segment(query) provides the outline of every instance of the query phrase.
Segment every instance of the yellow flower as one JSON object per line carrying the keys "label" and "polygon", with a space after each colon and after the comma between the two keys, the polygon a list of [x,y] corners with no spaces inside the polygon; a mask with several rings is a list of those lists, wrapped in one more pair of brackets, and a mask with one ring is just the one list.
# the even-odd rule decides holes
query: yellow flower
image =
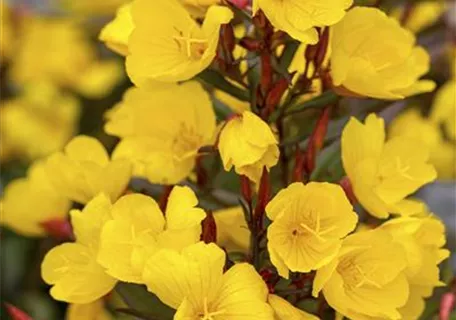
{"label": "yellow flower", "polygon": [[104,307],[103,299],[100,299],[93,302],[86,304],[70,304],[67,310],[65,320],[111,320],[112,318],[109,314]]}
{"label": "yellow flower", "polygon": [[392,235],[395,242],[403,247],[407,261],[407,267],[405,270],[410,286],[410,296],[405,306],[400,309],[403,319],[418,319],[424,310],[425,304],[423,299],[431,295],[434,288],[445,285],[439,279],[439,270],[438,265],[441,261],[449,256],[449,251],[441,248],[446,243],[445,234],[445,229],[443,223],[431,215],[422,217],[403,217],[393,219],[383,224],[380,228],[387,231]]}
{"label": "yellow flower", "polygon": [[425,144],[430,149],[430,162],[435,168],[437,170],[439,179],[452,179],[456,177],[456,169],[455,165],[456,159],[456,155],[454,151],[455,144],[444,140],[439,125],[431,120],[422,116],[418,110],[414,109],[409,109],[394,119],[389,129],[390,137],[398,137],[403,136],[418,140]]}
{"label": "yellow flower", "polygon": [[356,7],[347,13],[343,20],[333,27],[333,36],[331,40],[331,74],[334,86],[341,86],[359,95],[381,99],[399,99],[419,93],[432,91],[435,87],[435,83],[430,80],[417,80],[429,71],[430,57],[423,48],[415,45],[415,36],[409,31],[402,28],[394,18],[389,18],[380,9],[363,7]]}
{"label": "yellow flower", "polygon": [[22,31],[20,45],[11,67],[11,76],[13,81],[18,84],[23,84],[30,81],[41,81],[44,79],[63,85],[71,85],[76,77],[93,61],[95,53],[89,42],[85,37],[82,31],[73,21],[64,19],[49,19],[34,17],[24,21],[24,28]]}
{"label": "yellow flower", "polygon": [[74,84],[74,89],[83,96],[92,98],[93,99],[99,99],[109,95],[116,84],[125,76],[122,64],[114,60],[110,60],[110,61],[94,62],[84,72]]}
{"label": "yellow flower", "polygon": [[278,193],[266,207],[266,212],[269,219],[273,221],[267,232],[269,254],[272,262],[282,277],[288,278],[290,270],[294,272],[307,272],[318,269],[330,262],[338,253],[342,242],[342,238],[355,229],[358,218],[341,187],[337,185],[326,183],[310,183],[306,185],[299,183],[294,183]]}
{"label": "yellow flower", "polygon": [[179,0],[189,12],[192,16],[196,18],[200,18],[204,17],[208,9],[211,5],[215,5],[221,3],[221,0]]}
{"label": "yellow flower", "polygon": [[134,174],[148,178],[152,183],[169,184],[175,184],[186,178],[194,168],[198,150],[202,146],[210,144],[215,131],[215,116],[209,96],[199,83],[192,81],[181,85],[161,83],[157,84],[150,84],[144,87],[131,89],[125,94],[124,99],[117,107],[108,114],[108,122],[105,127],[107,133],[123,138],[112,155],[115,160],[125,158],[134,162]]}
{"label": "yellow flower", "polygon": [[135,28],[129,39],[129,46],[130,54],[127,58],[127,72],[134,83],[139,86],[150,79],[168,82],[176,82],[190,79],[208,67],[216,55],[216,50],[219,37],[220,26],[229,22],[234,15],[227,7],[213,6],[209,8],[202,26],[198,25],[190,16],[183,6],[176,0],[158,0],[154,1],[144,0],[138,0],[133,3],[132,14]]}
{"label": "yellow flower", "polygon": [[216,223],[217,233],[217,244],[229,252],[239,252],[248,253],[250,242],[250,233],[244,215],[243,208],[239,206],[231,208],[218,210],[214,212],[214,218]]}
{"label": "yellow flower", "polygon": [[100,249],[98,255],[98,262],[106,268],[106,272],[117,279],[128,282],[142,283],[142,273],[146,259],[153,255],[161,248],[180,250],[199,241],[201,233],[201,222],[206,216],[204,210],[195,207],[198,201],[191,188],[175,186],[170,194],[165,214],[162,213],[156,202],[152,198],[139,194],[133,194],[122,197],[113,205],[111,214],[113,219],[107,222],[102,228]]}
{"label": "yellow flower", "polygon": [[51,296],[57,300],[72,303],[84,304],[92,302],[102,297],[112,290],[115,285],[117,280],[108,275],[102,266],[98,264],[96,260],[98,251],[100,234],[102,226],[110,219],[111,204],[108,197],[103,194],[100,194],[87,204],[83,211],[73,210],[70,212],[72,224],[76,238],[76,242],[72,243],[64,243],[54,248],[48,252],[43,261],[41,268],[42,277],[46,283],[52,285],[50,292]]}
{"label": "yellow flower", "polygon": [[291,303],[277,295],[271,294],[268,297],[268,302],[274,311],[275,315],[273,320],[318,320],[319,318],[313,315],[294,307]]}
{"label": "yellow flower", "polygon": [[359,202],[369,213],[379,218],[387,218],[390,213],[409,215],[408,206],[404,204],[403,200],[422,186],[435,180],[436,172],[433,166],[427,163],[429,156],[429,152],[425,145],[419,141],[405,137],[395,137],[385,142],[384,120],[371,113],[366,119],[365,124],[360,123],[357,119],[352,117],[342,132],[342,158],[345,171],[350,180],[355,194]]}
{"label": "yellow flower", "polygon": [[108,155],[102,144],[96,139],[86,136],[77,136],[68,143],[63,152],[58,152],[50,156],[47,161],[48,176],[59,192],[74,201],[84,204],[88,202],[98,194],[103,192],[110,197],[111,201],[115,201],[124,192],[131,177],[131,165],[129,161],[125,160],[110,160]]}
{"label": "yellow flower", "polygon": [[149,291],[157,295],[160,300],[167,305],[177,310],[174,319],[179,320],[215,319],[219,320],[244,319],[273,320],[273,311],[266,302],[268,291],[266,285],[252,266],[246,263],[237,264],[224,273],[225,253],[214,244],[205,244],[201,242],[184,249],[181,254],[171,250],[162,250],[148,260],[144,273],[144,279]]}
{"label": "yellow flower", "polygon": [[321,2],[317,2],[310,0],[284,0],[280,1],[274,0],[253,0],[253,11],[254,15],[260,8],[271,22],[273,26],[288,33],[292,37],[304,43],[313,44],[318,43],[318,31],[313,27],[320,27],[333,25],[341,20],[345,14],[345,10],[349,8],[353,2],[352,0],[334,0]]}
{"label": "yellow flower", "polygon": [[[53,152],[60,150],[74,134],[79,120],[80,106],[78,100],[70,94],[64,93],[55,86],[45,81],[31,84],[24,88],[24,92],[14,99],[5,101],[0,110],[0,129],[2,141],[2,151],[1,155],[2,161],[12,157],[22,158],[26,160],[32,160],[46,156]],[[5,149],[9,150],[9,154],[5,154]]]}
{"label": "yellow flower", "polygon": [[[21,40],[11,66],[10,75],[13,82],[18,85],[24,85],[31,82],[49,81],[54,84],[72,88],[83,94],[89,93],[89,97],[99,97],[110,91],[119,80],[122,75],[120,64],[113,67],[114,61],[102,62],[98,60],[94,49],[89,38],[85,36],[83,29],[71,20],[65,19],[33,17],[23,21],[24,27],[21,34]],[[103,80],[93,84],[94,74]]]}
{"label": "yellow flower", "polygon": [[116,15],[115,19],[108,23],[101,31],[98,39],[105,43],[107,47],[120,55],[127,56],[129,52],[128,48],[128,44],[129,38],[134,28],[133,20],[131,14],[132,2],[124,5],[119,8]]}
{"label": "yellow flower", "polygon": [[279,151],[276,138],[268,125],[256,115],[249,111],[245,111],[240,115],[228,121],[220,133],[219,142],[218,146],[225,170],[229,171],[234,165],[236,173],[247,176],[251,181],[256,182],[260,180],[264,166],[268,170],[277,164],[279,155]]}
{"label": "yellow flower", "polygon": [[[423,1],[415,3],[412,8],[410,13],[405,22],[405,27],[415,33],[418,33],[423,30],[436,23],[445,10],[445,5],[444,1],[437,0],[439,1]],[[404,13],[405,8],[403,7],[393,10],[391,15],[397,19],[400,20],[400,19]]]}
{"label": "yellow flower", "polygon": [[58,0],[58,1],[64,9],[83,15],[86,17],[89,15],[109,15],[114,13],[117,8],[129,0],[105,0],[101,1],[83,0],[74,1],[72,0]]}
{"label": "yellow flower", "polygon": [[313,296],[317,297],[321,289],[328,304],[338,312],[353,320],[370,319],[401,319],[399,308],[405,305],[409,295],[409,286],[404,271],[407,264],[401,245],[395,243],[388,232],[381,230],[372,230],[353,234],[344,239],[339,255],[329,264],[318,270],[313,285]]}
{"label": "yellow flower", "polygon": [[431,113],[431,120],[438,124],[443,124],[447,133],[452,140],[456,141],[456,80],[454,79],[444,84],[438,91],[436,94]]}
{"label": "yellow flower", "polygon": [[1,203],[0,211],[1,223],[11,228],[18,233],[27,236],[43,236],[47,234],[40,224],[43,222],[56,219],[65,219],[71,205],[68,199],[63,196],[50,182],[47,176],[44,162],[38,161],[31,165],[28,170],[27,177],[15,180],[6,186]]}

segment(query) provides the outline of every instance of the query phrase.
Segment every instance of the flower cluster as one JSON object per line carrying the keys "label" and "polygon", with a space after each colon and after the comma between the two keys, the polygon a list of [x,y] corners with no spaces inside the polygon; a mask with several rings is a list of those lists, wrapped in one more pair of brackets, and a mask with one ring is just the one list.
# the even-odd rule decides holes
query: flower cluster
{"label": "flower cluster", "polygon": [[[380,1],[365,7],[353,0],[255,0],[251,1],[219,0],[115,0],[97,4],[89,1],[63,2],[62,7],[77,13],[115,14],[114,18],[101,28],[98,37],[112,52],[110,59],[101,59],[74,20],[25,17],[18,43],[2,43],[2,55],[7,56],[9,81],[25,89],[2,106],[2,159],[36,159],[24,177],[8,183],[1,201],[1,223],[15,232],[29,237],[57,239],[41,260],[41,276],[54,300],[68,303],[67,320],[116,319],[122,312],[140,319],[235,320],[370,319],[398,320],[419,319],[435,288],[447,286],[439,268],[447,257],[445,224],[416,195],[417,190],[437,180],[455,178],[456,111],[454,77],[438,89],[431,111],[423,114],[413,105],[393,120],[384,112],[391,102],[434,91],[437,83],[424,77],[430,69],[431,58],[414,33],[436,21],[434,15],[416,19],[408,6],[395,9],[390,16],[379,8]],[[125,59],[125,70],[133,85],[105,111],[97,134],[75,129],[80,112],[76,94],[91,98],[106,96],[122,77],[116,59]],[[416,3],[416,14],[429,9]]]}

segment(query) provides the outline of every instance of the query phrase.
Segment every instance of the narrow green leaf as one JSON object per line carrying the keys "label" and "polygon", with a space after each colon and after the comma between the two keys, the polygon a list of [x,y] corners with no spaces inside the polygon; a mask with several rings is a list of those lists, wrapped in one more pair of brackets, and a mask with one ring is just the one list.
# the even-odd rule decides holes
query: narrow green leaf
{"label": "narrow green leaf", "polygon": [[197,78],[210,85],[217,89],[219,89],[243,101],[250,101],[250,97],[248,92],[240,88],[235,86],[225,79],[219,72],[212,70],[206,69],[197,76]]}
{"label": "narrow green leaf", "polygon": [[225,104],[217,99],[213,99],[213,104],[215,115],[216,113],[217,120],[221,121],[226,120],[229,116],[233,114],[233,111]]}
{"label": "narrow green leaf", "polygon": [[119,282],[115,288],[116,292],[120,295],[129,308],[135,311],[139,314],[144,314],[162,320],[172,320],[174,315],[175,311],[161,302],[156,296],[146,290],[146,287],[142,285],[127,283]]}
{"label": "narrow green leaf", "polygon": [[287,112],[286,110],[286,115],[288,115],[299,112],[306,109],[311,108],[322,108],[328,105],[335,103],[340,98],[337,94],[332,91],[329,90],[324,92],[319,96],[305,102],[296,104],[288,108]]}
{"label": "narrow green leaf", "polygon": [[284,71],[284,72],[287,71],[295,54],[299,47],[300,43],[296,41],[293,41],[288,43],[282,53],[282,54],[280,58],[279,65],[280,69]]}

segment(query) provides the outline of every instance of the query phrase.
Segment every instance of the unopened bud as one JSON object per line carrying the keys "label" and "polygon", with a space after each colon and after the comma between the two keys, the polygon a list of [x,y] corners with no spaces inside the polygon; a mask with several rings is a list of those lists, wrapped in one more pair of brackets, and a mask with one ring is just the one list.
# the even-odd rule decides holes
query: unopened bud
{"label": "unopened bud", "polygon": [[241,188],[241,192],[244,199],[247,203],[250,206],[252,202],[252,192],[249,178],[243,175],[240,178]]}
{"label": "unopened bud", "polygon": [[354,193],[351,182],[347,176],[346,176],[340,180],[339,185],[341,186],[345,193],[347,198],[350,202],[352,205],[356,203],[357,203],[357,199]]}
{"label": "unopened bud", "polygon": [[451,313],[454,309],[456,304],[456,296],[454,292],[449,292],[444,294],[443,294],[440,301],[439,320],[449,320],[450,318]]}
{"label": "unopened bud", "polygon": [[271,89],[268,93],[266,97],[265,104],[265,112],[268,112],[267,113],[264,118],[267,118],[268,116],[280,102],[283,95],[288,88],[288,81],[286,78],[282,78],[277,81],[276,81]]}
{"label": "unopened bud", "polygon": [[314,131],[313,131],[308,144],[305,155],[305,170],[309,175],[313,171],[315,167],[316,159],[318,153],[321,149],[323,145],[327,130],[331,112],[331,107],[326,107],[323,111],[315,126]]}
{"label": "unopened bud", "polygon": [[255,210],[255,219],[260,231],[262,228],[264,215],[266,206],[270,199],[271,187],[270,183],[270,179],[268,170],[264,166],[262,175],[260,180],[260,184],[258,194],[258,199],[257,204]]}
{"label": "unopened bud", "polygon": [[329,29],[327,26],[323,31],[320,37],[315,56],[313,60],[314,60],[315,68],[319,69],[323,63],[327,53],[329,42]]}
{"label": "unopened bud", "polygon": [[259,52],[263,50],[264,48],[264,41],[259,40],[248,37],[243,37],[240,41],[240,45],[249,51],[254,52]]}
{"label": "unopened bud", "polygon": [[264,52],[261,56],[261,76],[260,83],[262,92],[265,94],[270,90],[272,84],[273,70],[271,59],[269,52]]}
{"label": "unopened bud", "polygon": [[51,220],[47,220],[40,223],[41,227],[45,230],[47,234],[59,240],[70,240],[74,239],[74,237],[72,227],[70,223],[67,219],[49,219]]}
{"label": "unopened bud", "polygon": [[236,43],[235,41],[235,37],[233,27],[231,24],[224,24],[226,25],[222,25],[222,37],[223,45],[224,49],[228,52],[232,52],[235,48]]}
{"label": "unopened bud", "polygon": [[240,9],[244,9],[249,5],[251,1],[249,0],[228,0],[228,2],[229,2]]}
{"label": "unopened bud", "polygon": [[208,244],[209,243],[215,243],[217,240],[217,229],[215,220],[212,212],[208,210],[206,218],[201,222],[202,226],[202,228],[201,241],[202,241]]}
{"label": "unopened bud", "polygon": [[16,307],[8,303],[4,303],[6,310],[8,314],[12,319],[13,320],[33,320],[30,316],[23,311]]}

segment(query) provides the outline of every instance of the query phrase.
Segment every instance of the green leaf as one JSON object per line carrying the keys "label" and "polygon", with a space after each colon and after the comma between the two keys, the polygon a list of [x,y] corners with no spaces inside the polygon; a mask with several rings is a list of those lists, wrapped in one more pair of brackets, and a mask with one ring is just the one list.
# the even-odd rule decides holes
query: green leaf
{"label": "green leaf", "polygon": [[286,115],[288,115],[302,111],[306,109],[313,108],[322,108],[331,104],[335,103],[340,98],[337,94],[330,90],[324,92],[319,96],[305,102],[296,104],[288,108],[287,112],[286,110]]}
{"label": "green leaf", "polygon": [[115,288],[116,292],[120,295],[129,308],[135,311],[139,314],[144,314],[162,320],[172,320],[174,315],[175,311],[166,305],[161,302],[156,296],[146,290],[146,287],[142,285],[127,283],[119,282]]}
{"label": "green leaf", "polygon": [[197,78],[210,85],[217,89],[219,89],[237,98],[242,101],[250,102],[250,96],[248,92],[240,88],[235,86],[225,79],[225,77],[216,71],[207,69],[200,73]]}
{"label": "green leaf", "polygon": [[234,113],[233,112],[227,105],[217,99],[213,99],[213,103],[214,111],[216,115],[217,120],[221,121],[225,120]]}
{"label": "green leaf", "polygon": [[288,43],[283,51],[283,52],[280,58],[279,65],[280,69],[285,72],[287,71],[292,61],[295,54],[299,47],[300,43],[296,41],[294,41]]}

